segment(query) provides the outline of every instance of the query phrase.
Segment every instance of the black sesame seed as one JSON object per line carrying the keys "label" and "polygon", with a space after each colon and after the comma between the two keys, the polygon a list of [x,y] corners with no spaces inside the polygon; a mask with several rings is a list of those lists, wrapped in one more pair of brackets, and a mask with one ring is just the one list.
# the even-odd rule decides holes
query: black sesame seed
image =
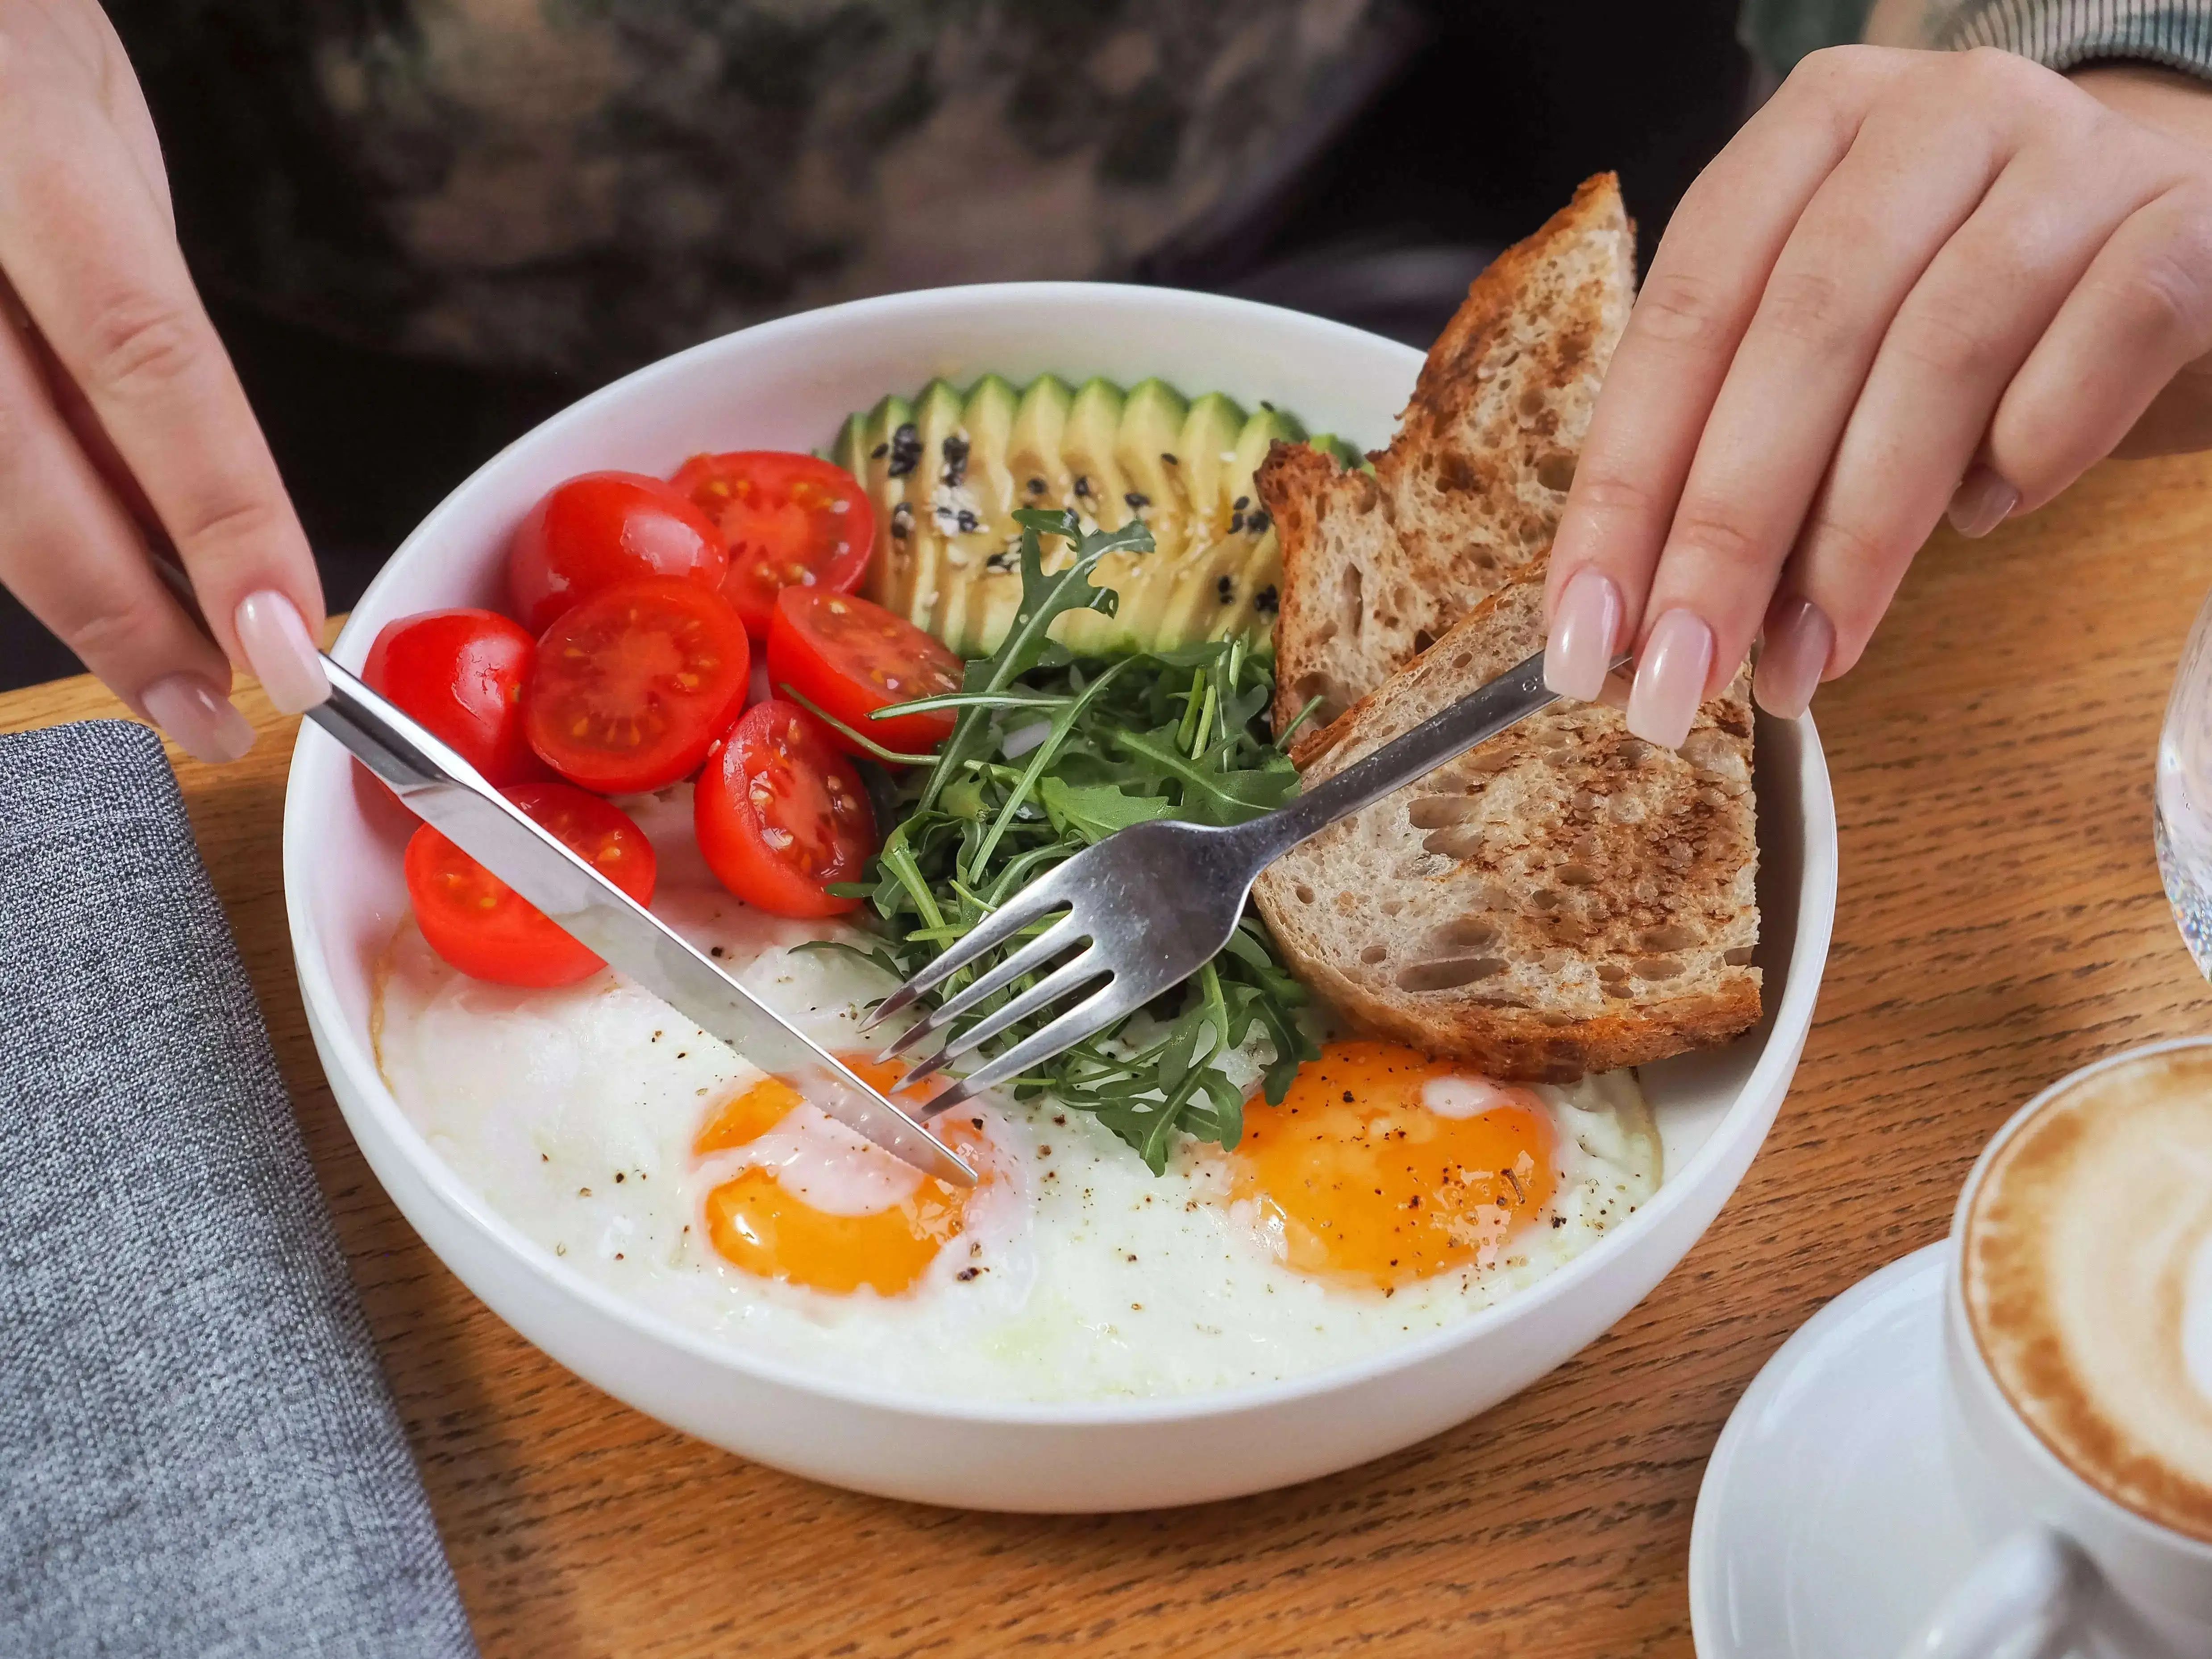
{"label": "black sesame seed", "polygon": [[1161,452],[1160,459],[1167,465],[1175,466],[1180,465],[1177,458],[1173,453]]}
{"label": "black sesame seed", "polygon": [[944,438],[941,446],[944,465],[941,475],[943,483],[956,488],[963,482],[968,465],[969,449],[969,440],[955,434]]}
{"label": "black sesame seed", "polygon": [[1216,589],[1218,601],[1224,605],[1233,602],[1235,596],[1235,585],[1231,577],[1225,574],[1218,579]]}
{"label": "black sesame seed", "polygon": [[1032,495],[1043,495],[1047,489],[1047,481],[1041,477],[1032,477],[1027,481],[1027,490]]}
{"label": "black sesame seed", "polygon": [[1244,515],[1242,512],[1233,513],[1230,526],[1231,533],[1241,532],[1244,526]]}
{"label": "black sesame seed", "polygon": [[1079,498],[1088,498],[1091,493],[1090,481],[1087,477],[1079,475],[1075,478],[1073,485],[1073,493]]}
{"label": "black sesame seed", "polygon": [[903,541],[909,538],[912,532],[913,515],[910,503],[901,501],[895,506],[891,515],[890,533],[895,540]]}
{"label": "black sesame seed", "polygon": [[1141,493],[1133,490],[1125,493],[1125,501],[1132,509],[1140,509],[1149,505],[1149,498]]}
{"label": "black sesame seed", "polygon": [[1249,495],[1239,495],[1232,503],[1233,509],[1240,512],[1248,507],[1250,502]]}
{"label": "black sesame seed", "polygon": [[1246,516],[1245,529],[1251,535],[1258,537],[1268,528],[1271,521],[1265,509],[1255,508]]}
{"label": "black sesame seed", "polygon": [[921,446],[917,426],[910,422],[901,424],[894,432],[889,444],[888,476],[894,477],[902,477],[915,471],[921,459]]}
{"label": "black sesame seed", "polygon": [[887,456],[890,445],[887,442],[878,444],[871,453],[871,459],[880,459]]}
{"label": "black sesame seed", "polygon": [[1269,585],[1254,596],[1254,609],[1262,614],[1272,615],[1277,613],[1279,607],[1279,595],[1275,586]]}
{"label": "black sesame seed", "polygon": [[972,510],[963,509],[957,514],[957,523],[958,531],[962,533],[973,533],[981,528],[981,520]]}

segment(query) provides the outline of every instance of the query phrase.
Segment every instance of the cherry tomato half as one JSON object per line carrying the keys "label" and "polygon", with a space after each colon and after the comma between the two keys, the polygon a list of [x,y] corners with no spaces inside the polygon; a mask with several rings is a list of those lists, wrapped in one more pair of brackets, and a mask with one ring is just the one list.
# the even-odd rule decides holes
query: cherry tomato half
{"label": "cherry tomato half", "polygon": [[825,893],[826,884],[858,880],[876,845],[874,819],[866,794],[851,763],[821,740],[820,727],[793,704],[774,698],[752,707],[710,757],[695,793],[695,823],[702,854],[718,878],[737,896],[761,909],[787,917],[817,918],[849,912],[860,902]]}
{"label": "cherry tomato half", "polygon": [[[601,960],[429,824],[423,825],[410,840],[404,858],[405,878],[419,927],[430,946],[450,964],[471,977],[517,986],[557,986],[579,981],[602,967]],[[649,902],[655,884],[656,858],[649,839],[629,817],[610,803],[567,784],[546,781],[504,790],[507,798],[640,903]]]}
{"label": "cherry tomato half", "polygon": [[457,609],[419,614],[389,623],[374,640],[364,666],[363,679],[459,752],[494,786],[502,787],[550,777],[548,769],[529,745],[520,698],[537,649],[533,637],[512,620],[486,610]]}
{"label": "cherry tomato half", "polygon": [[509,595],[526,629],[538,635],[570,606],[615,583],[655,575],[686,579],[712,589],[721,585],[729,565],[720,533],[684,495],[658,478],[611,471],[583,475],[558,485],[543,499],[517,529],[508,548]]}
{"label": "cherry tomato half", "polygon": [[[888,749],[904,753],[924,754],[949,736],[957,718],[952,710],[927,712],[876,721],[870,712],[893,703],[959,690],[965,666],[958,656],[921,629],[866,599],[809,588],[787,587],[780,595],[766,649],[771,696],[787,685],[831,715]],[[835,730],[823,726],[827,740],[850,753],[866,753]]]}
{"label": "cherry tomato half", "polygon": [[719,526],[730,560],[722,590],[757,639],[768,634],[777,592],[792,585],[848,593],[858,586],[873,547],[874,516],[869,498],[850,474],[831,463],[803,453],[758,451],[696,455],[674,476],[673,485]]}
{"label": "cherry tomato half", "polygon": [[605,588],[568,610],[543,636],[522,702],[529,739],[538,754],[562,775],[586,787],[610,793],[654,789],[690,775],[741,710],[750,683],[750,646],[734,611],[714,592],[693,582],[653,577]]}

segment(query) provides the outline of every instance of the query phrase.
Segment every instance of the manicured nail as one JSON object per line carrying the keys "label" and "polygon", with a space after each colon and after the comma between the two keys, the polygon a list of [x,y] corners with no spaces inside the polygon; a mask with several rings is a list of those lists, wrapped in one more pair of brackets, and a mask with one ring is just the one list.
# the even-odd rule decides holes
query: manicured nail
{"label": "manicured nail", "polygon": [[202,676],[184,672],[164,678],[143,690],[140,701],[147,714],[170,739],[196,759],[216,764],[242,757],[252,747],[255,738],[252,726],[224,695]]}
{"label": "manicured nail", "polygon": [[1553,617],[1545,653],[1544,678],[1547,688],[1561,696],[1590,702],[1599,697],[1613,655],[1624,611],[1621,597],[1613,580],[1595,568],[1586,567],[1571,578],[1563,591]]}
{"label": "manicured nail", "polygon": [[1949,521],[1958,534],[1971,538],[1982,537],[2001,525],[2019,505],[2020,493],[1988,466],[1977,462],[1962,479],[1946,512]]}
{"label": "manicured nail", "polygon": [[1808,599],[1785,601],[1766,629],[1754,677],[1753,693],[1759,706],[1777,717],[1792,720],[1804,712],[1820,682],[1835,644],[1835,629],[1820,608]]}
{"label": "manicured nail", "polygon": [[331,692],[317,648],[297,610],[285,596],[271,589],[251,594],[238,605],[233,620],[246,657],[271,702],[283,714],[301,714],[324,702]]}
{"label": "manicured nail", "polygon": [[1688,610],[1674,609],[1664,613],[1656,623],[1641,652],[1626,714],[1627,728],[1637,737],[1663,747],[1676,748],[1686,739],[1703,696],[1716,645],[1711,628]]}

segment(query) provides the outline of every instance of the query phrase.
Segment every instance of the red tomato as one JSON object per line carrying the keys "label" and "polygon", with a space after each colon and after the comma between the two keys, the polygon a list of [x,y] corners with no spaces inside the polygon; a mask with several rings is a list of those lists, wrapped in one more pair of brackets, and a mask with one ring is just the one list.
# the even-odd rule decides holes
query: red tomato
{"label": "red tomato", "polygon": [[419,614],[390,623],[380,633],[371,648],[362,674],[367,684],[408,713],[455,750],[496,787],[549,778],[550,775],[528,744],[520,699],[536,652],[535,640],[518,624],[489,611],[458,609]]}
{"label": "red tomato", "polygon": [[849,912],[861,901],[827,894],[826,884],[858,880],[876,844],[873,816],[865,791],[851,763],[823,743],[819,726],[793,704],[772,698],[750,708],[710,757],[695,794],[695,823],[702,854],[718,878],[736,896],[758,908],[787,917],[817,918]]}
{"label": "red tomato", "polygon": [[720,534],[684,495],[663,481],[640,474],[611,471],[582,475],[558,485],[542,500],[517,529],[508,548],[508,580],[511,597],[526,629],[538,635],[571,605],[615,583],[654,575],[686,579],[710,588],[720,586],[729,564]]}
{"label": "red tomato", "polygon": [[[951,709],[874,720],[870,712],[900,702],[959,690],[965,665],[953,652],[921,629],[866,599],[807,588],[787,587],[780,596],[766,649],[771,696],[789,686],[823,710],[887,749],[907,753],[927,753],[951,732],[957,716]],[[851,753],[866,753],[836,731],[822,727],[830,742]]]}
{"label": "red tomato", "polygon": [[[430,825],[424,824],[410,840],[404,859],[405,877],[419,927],[433,950],[459,970],[477,978],[519,986],[557,986],[582,979],[603,966],[601,960]],[[505,790],[507,797],[641,904],[650,902],[655,882],[656,860],[650,841],[631,819],[611,804],[566,784],[547,781]]]}
{"label": "red tomato", "polygon": [[776,595],[793,585],[847,593],[858,586],[873,546],[874,514],[867,496],[850,474],[830,463],[805,454],[762,451],[695,455],[676,475],[672,484],[718,524],[730,558],[723,590],[757,639],[769,633]]}
{"label": "red tomato", "polygon": [[716,593],[693,582],[653,577],[609,587],[572,607],[543,636],[523,702],[528,738],[538,754],[562,775],[588,788],[611,793],[653,789],[690,775],[742,709],[750,678],[750,647],[736,615]]}

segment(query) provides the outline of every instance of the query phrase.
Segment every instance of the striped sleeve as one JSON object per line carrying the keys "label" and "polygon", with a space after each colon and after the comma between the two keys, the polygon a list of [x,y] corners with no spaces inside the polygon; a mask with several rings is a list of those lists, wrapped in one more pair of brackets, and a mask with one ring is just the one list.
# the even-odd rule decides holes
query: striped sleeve
{"label": "striped sleeve", "polygon": [[1994,46],[2062,71],[2100,60],[2151,62],[2212,80],[2212,0],[1948,0],[1926,5],[1923,37],[1929,46],[1951,49]]}

